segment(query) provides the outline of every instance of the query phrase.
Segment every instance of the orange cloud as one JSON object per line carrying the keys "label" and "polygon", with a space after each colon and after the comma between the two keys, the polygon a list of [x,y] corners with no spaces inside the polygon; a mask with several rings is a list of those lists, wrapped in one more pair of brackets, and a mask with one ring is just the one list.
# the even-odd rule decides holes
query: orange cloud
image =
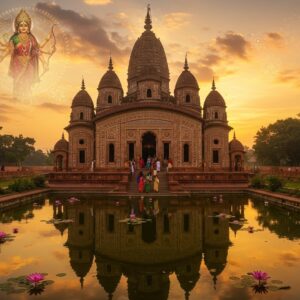
{"label": "orange cloud", "polygon": [[229,55],[239,57],[239,58],[247,60],[248,58],[248,53],[250,49],[250,42],[248,41],[240,34],[230,31],[223,37],[217,37],[216,40],[216,45],[220,47],[222,49]]}
{"label": "orange cloud", "polygon": [[112,3],[112,1],[110,0],[84,0],[84,4],[85,3],[89,5],[106,5]]}
{"label": "orange cloud", "polygon": [[296,68],[298,69],[287,69],[279,72],[276,78],[276,81],[280,83],[289,83],[299,88],[300,86],[300,68]]}
{"label": "orange cloud", "polygon": [[163,22],[166,27],[172,29],[177,29],[186,25],[190,23],[190,14],[181,12],[175,12],[168,14],[163,17],[164,18]]}

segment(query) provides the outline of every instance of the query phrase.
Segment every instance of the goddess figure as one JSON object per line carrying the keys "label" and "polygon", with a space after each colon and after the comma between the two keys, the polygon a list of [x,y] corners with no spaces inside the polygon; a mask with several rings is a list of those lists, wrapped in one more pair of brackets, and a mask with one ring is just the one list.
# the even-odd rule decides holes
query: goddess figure
{"label": "goddess figure", "polygon": [[[44,46],[48,43],[52,34],[55,42],[54,32],[52,26],[52,31],[44,42],[40,44],[38,43],[36,38],[31,32],[32,20],[26,11],[22,9],[16,17],[14,23],[15,33],[12,35],[7,43],[0,42],[0,49],[5,52],[0,58],[0,62],[10,54],[11,58],[9,68],[9,74],[13,79],[14,92],[16,96],[26,95],[30,94],[31,88],[37,81],[38,83],[40,77],[39,72],[39,61],[41,61],[43,68],[43,74],[48,71],[50,57],[55,53],[55,43],[52,47],[52,52],[47,52],[43,51]],[[48,56],[48,61],[45,60],[44,54]]]}

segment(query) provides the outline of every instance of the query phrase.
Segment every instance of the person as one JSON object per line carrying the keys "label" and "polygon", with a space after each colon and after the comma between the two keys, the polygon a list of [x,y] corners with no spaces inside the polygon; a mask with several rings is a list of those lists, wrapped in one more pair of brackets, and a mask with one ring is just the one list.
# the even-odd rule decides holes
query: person
{"label": "person", "polygon": [[131,174],[134,175],[135,171],[135,163],[134,159],[130,161]]}
{"label": "person", "polygon": [[141,157],[140,156],[139,165],[140,169],[143,169],[144,167],[144,159]]}
{"label": "person", "polygon": [[[52,29],[46,40],[40,44],[38,43],[36,37],[31,33],[32,22],[30,17],[26,11],[23,8],[16,17],[14,22],[15,32],[6,44],[0,41],[0,50],[5,53],[0,56],[0,62],[6,58],[9,54],[11,57],[9,68],[9,75],[13,78],[14,92],[17,95],[29,94],[31,90],[31,86],[39,81],[39,61],[41,61],[43,66],[43,75],[49,68],[49,61],[55,50],[55,43],[52,47],[52,51],[50,52],[43,51],[44,46],[48,43],[52,36],[56,44],[53,30],[54,26],[53,24]],[[47,62],[45,59],[44,55],[47,55]]]}
{"label": "person", "polygon": [[145,190],[146,193],[149,193],[151,190],[151,186],[150,182],[149,177],[146,177]]}
{"label": "person", "polygon": [[167,172],[169,172],[169,171],[172,167],[172,162],[169,158],[167,166]]}
{"label": "person", "polygon": [[155,192],[159,192],[159,180],[158,176],[155,176],[154,181],[153,189]]}
{"label": "person", "polygon": [[161,164],[159,159],[157,159],[156,164],[157,173],[158,172],[160,172],[161,168]]}
{"label": "person", "polygon": [[145,183],[144,176],[143,175],[139,177],[139,184],[138,188],[140,193],[144,192],[144,187]]}
{"label": "person", "polygon": [[149,171],[151,164],[151,158],[149,157],[148,156],[146,164],[146,167]]}

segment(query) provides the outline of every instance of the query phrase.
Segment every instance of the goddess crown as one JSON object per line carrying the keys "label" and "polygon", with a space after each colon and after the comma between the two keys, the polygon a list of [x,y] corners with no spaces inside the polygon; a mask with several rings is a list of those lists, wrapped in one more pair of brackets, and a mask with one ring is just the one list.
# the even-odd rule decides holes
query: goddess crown
{"label": "goddess crown", "polygon": [[29,29],[31,29],[31,19],[28,13],[23,9],[21,9],[21,10],[17,16],[16,16],[15,20],[14,24],[15,22],[15,30],[17,31],[18,28],[20,23],[22,22],[26,22],[28,25]]}

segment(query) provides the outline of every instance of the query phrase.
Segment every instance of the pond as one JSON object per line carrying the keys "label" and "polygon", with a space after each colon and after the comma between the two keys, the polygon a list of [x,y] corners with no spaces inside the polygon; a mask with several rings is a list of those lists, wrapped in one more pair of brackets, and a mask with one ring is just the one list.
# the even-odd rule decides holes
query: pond
{"label": "pond", "polygon": [[[92,196],[76,195],[71,200],[69,195],[47,195],[34,203],[0,213],[0,231],[7,234],[0,244],[0,299],[110,299],[122,300],[129,299],[139,300],[156,299],[290,299],[299,299],[300,291],[299,279],[300,261],[300,214],[272,205],[262,199],[247,195],[206,195],[190,198],[103,198]],[[269,278],[261,284],[249,273],[255,271],[267,272]],[[26,276],[33,273],[42,273],[43,278],[35,284],[29,282]]]}

